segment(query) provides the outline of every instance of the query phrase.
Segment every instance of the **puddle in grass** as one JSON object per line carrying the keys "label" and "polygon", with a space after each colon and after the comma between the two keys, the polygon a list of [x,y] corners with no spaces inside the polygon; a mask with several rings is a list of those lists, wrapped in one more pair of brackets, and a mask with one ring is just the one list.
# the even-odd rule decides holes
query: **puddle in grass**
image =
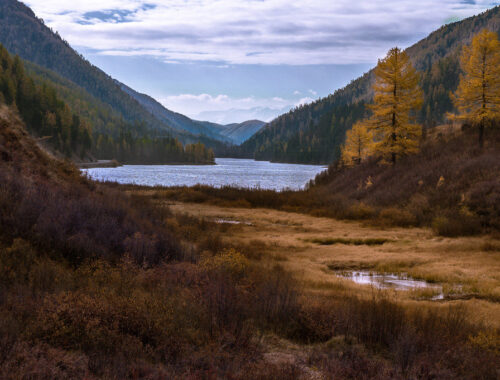
{"label": "puddle in grass", "polygon": [[218,224],[226,224],[237,225],[241,225],[241,224],[250,226],[253,224],[249,222],[243,222],[234,220],[224,219],[215,219],[214,222]]}
{"label": "puddle in grass", "polygon": [[371,285],[379,289],[392,289],[400,291],[408,291],[422,289],[432,289],[439,293],[431,298],[433,300],[439,300],[444,298],[444,295],[442,291],[442,287],[439,285],[429,283],[423,280],[417,280],[407,276],[392,274],[383,274],[375,272],[363,271],[343,271],[337,272],[337,276],[349,279],[359,284]]}

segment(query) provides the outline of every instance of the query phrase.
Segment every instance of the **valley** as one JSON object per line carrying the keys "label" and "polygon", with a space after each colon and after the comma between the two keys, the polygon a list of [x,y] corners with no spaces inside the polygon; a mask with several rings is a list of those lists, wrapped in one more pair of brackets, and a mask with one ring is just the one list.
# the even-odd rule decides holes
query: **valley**
{"label": "valley", "polygon": [[[211,222],[221,223],[223,232],[220,236],[223,244],[251,250],[254,260],[269,265],[279,264],[291,272],[300,282],[305,292],[319,293],[326,296],[355,293],[369,299],[375,291],[414,307],[446,308],[450,305],[464,305],[473,320],[490,324],[496,328],[500,327],[500,321],[497,317],[500,313],[500,240],[490,236],[454,239],[438,237],[430,230],[419,228],[380,228],[357,222],[338,220],[276,210],[240,208],[160,201],[159,205],[169,207],[175,214],[185,214]],[[368,285],[358,285],[349,280],[336,275],[337,272],[363,270],[375,273],[404,274],[442,286],[444,298],[433,302],[432,297],[439,293],[431,288],[415,288],[409,291],[386,290],[380,291]],[[348,243],[327,245],[317,244],[316,239],[342,238]],[[388,243],[350,245],[349,241],[386,239]],[[154,191],[142,191],[138,193],[155,199]]]}
{"label": "valley", "polygon": [[[498,2],[455,1],[399,2],[361,0],[354,4],[326,1],[177,1],[84,1],[71,4],[63,0],[0,0],[0,380],[79,380],[369,380],[497,380],[500,376],[500,7]],[[86,57],[106,64],[109,73],[91,63]]]}

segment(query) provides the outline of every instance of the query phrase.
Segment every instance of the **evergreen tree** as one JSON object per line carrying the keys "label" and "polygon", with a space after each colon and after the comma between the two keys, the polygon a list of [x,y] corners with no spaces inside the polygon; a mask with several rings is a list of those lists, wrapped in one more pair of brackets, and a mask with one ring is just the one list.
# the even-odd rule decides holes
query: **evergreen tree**
{"label": "evergreen tree", "polygon": [[479,144],[481,148],[484,143],[484,130],[486,123],[500,117],[500,43],[496,33],[484,29],[473,38],[471,46],[464,46],[461,58],[461,64],[464,74],[460,78],[460,82],[458,88],[453,97],[453,101],[459,112],[457,119],[466,120],[478,126],[479,130]]}
{"label": "evergreen tree", "polygon": [[376,140],[375,151],[383,157],[395,164],[398,157],[408,154],[417,152],[419,148],[419,139],[421,135],[421,126],[412,122],[412,114],[422,105],[422,94],[418,84],[419,76],[411,63],[407,54],[396,47],[390,50],[385,58],[379,61],[375,71],[376,80],[373,86],[374,93],[374,102],[370,107],[372,115],[368,122]]}
{"label": "evergreen tree", "polygon": [[373,136],[365,123],[357,122],[350,131],[347,131],[345,144],[341,147],[342,160],[343,164],[349,166],[360,164],[365,159],[373,153]]}

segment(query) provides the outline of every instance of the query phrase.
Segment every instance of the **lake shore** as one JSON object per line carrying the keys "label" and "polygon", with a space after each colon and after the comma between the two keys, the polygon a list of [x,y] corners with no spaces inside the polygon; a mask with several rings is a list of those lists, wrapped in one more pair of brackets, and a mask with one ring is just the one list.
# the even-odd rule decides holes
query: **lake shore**
{"label": "lake shore", "polygon": [[119,161],[113,160],[100,160],[93,162],[89,162],[75,163],[76,167],[80,169],[102,168],[115,168],[123,165],[118,162]]}

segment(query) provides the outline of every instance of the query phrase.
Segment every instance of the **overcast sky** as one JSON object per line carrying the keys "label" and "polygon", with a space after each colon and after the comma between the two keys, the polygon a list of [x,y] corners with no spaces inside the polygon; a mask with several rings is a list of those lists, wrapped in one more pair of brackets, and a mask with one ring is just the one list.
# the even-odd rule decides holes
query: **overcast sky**
{"label": "overcast sky", "polygon": [[408,47],[444,24],[473,15],[499,4],[499,1],[483,0],[196,0],[23,0],[51,27],[89,60],[114,77],[137,90],[153,96],[169,108],[192,117],[226,123],[258,118],[266,121],[296,105],[327,95],[369,69],[393,46]]}

